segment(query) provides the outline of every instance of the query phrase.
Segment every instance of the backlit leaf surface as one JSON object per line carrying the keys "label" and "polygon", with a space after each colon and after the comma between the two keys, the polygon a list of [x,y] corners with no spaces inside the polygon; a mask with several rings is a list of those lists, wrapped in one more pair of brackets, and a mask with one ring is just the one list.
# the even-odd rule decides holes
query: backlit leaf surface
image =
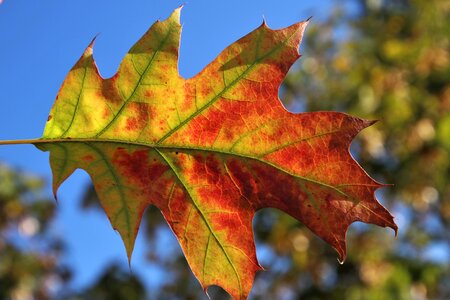
{"label": "backlit leaf surface", "polygon": [[85,169],[91,177],[102,205],[114,228],[119,231],[130,259],[143,211],[151,204],[160,209],[177,238],[193,272],[205,289],[211,285],[220,285],[236,299],[245,299],[249,294],[256,271],[261,270],[256,258],[251,219],[257,210],[267,207],[277,208],[296,218],[336,249],[342,261],[345,257],[345,233],[351,222],[358,221],[397,228],[391,215],[374,197],[374,192],[381,185],[370,178],[350,156],[348,149],[353,137],[372,122],[336,112],[322,112],[295,114],[285,110],[278,98],[278,89],[290,67],[299,57],[298,48],[307,22],[301,22],[280,30],[271,30],[264,24],[228,47],[198,75],[190,79],[180,77],[177,66],[181,28],[178,9],[166,20],[156,22],[125,56],[115,76],[105,79],[100,76],[93,58],[93,42],[87,49],[65,79],[49,116],[43,136],[35,145],[50,153],[54,193],[65,179],[77,168]]}

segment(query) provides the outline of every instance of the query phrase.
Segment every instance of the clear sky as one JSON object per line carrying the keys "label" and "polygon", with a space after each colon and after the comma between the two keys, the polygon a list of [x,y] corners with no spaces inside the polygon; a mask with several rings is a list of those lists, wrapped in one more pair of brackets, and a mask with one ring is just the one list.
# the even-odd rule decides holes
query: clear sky
{"label": "clear sky", "polygon": [[[177,7],[184,4],[181,19],[183,26],[179,64],[182,77],[192,77],[198,72],[228,45],[260,25],[264,17],[269,26],[273,28],[285,27],[314,15],[313,22],[329,12],[331,1],[289,0],[230,0],[226,1],[196,0],[187,1],[163,0],[104,1],[92,0],[64,1],[58,0],[35,1],[31,0],[4,0],[0,7],[0,139],[23,139],[40,137],[49,112],[59,88],[67,73],[94,36],[99,34],[94,49],[94,55],[103,78],[114,74],[124,54],[157,19],[165,19]],[[92,280],[113,260],[127,266],[127,259],[124,247],[117,233],[113,231],[106,217],[95,212],[83,212],[78,209],[79,200],[89,179],[85,172],[77,171],[59,190],[58,218],[53,226],[56,233],[66,239],[69,249],[64,260],[77,271],[72,286],[76,288],[84,286]],[[47,189],[50,196],[51,175],[47,153],[43,153],[32,146],[0,146],[0,163],[5,162],[9,165],[43,177],[49,181]],[[150,286],[156,282],[154,270],[143,258],[145,243],[140,233],[132,260],[132,270]],[[176,240],[169,236],[171,243]]]}

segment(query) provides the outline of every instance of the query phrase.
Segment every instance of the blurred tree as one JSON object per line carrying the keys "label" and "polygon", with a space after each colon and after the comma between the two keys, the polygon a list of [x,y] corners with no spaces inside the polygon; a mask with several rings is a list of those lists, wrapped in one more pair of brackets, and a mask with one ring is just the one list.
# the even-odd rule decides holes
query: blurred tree
{"label": "blurred tree", "polygon": [[100,300],[138,300],[149,299],[146,296],[146,292],[144,287],[137,277],[133,276],[128,270],[122,270],[119,266],[111,265],[103,273],[100,278],[84,291],[77,293],[74,295],[63,295],[62,299],[73,300],[91,299]]}
{"label": "blurred tree", "polygon": [[45,194],[45,183],[42,179],[13,170],[0,163],[0,299],[17,300],[74,299],[95,299],[132,300],[145,299],[145,289],[138,279],[125,270],[113,265],[103,274],[99,280],[80,292],[70,291],[69,282],[73,271],[61,264],[59,259],[63,256],[65,249],[64,241],[51,230],[51,223],[55,215],[55,202]]}
{"label": "blurred tree", "polygon": [[53,297],[55,292],[70,279],[70,271],[59,264],[58,259],[64,248],[63,244],[48,228],[54,215],[55,207],[53,202],[44,196],[43,189],[44,183],[41,179],[16,172],[0,164],[0,299],[49,299]]}

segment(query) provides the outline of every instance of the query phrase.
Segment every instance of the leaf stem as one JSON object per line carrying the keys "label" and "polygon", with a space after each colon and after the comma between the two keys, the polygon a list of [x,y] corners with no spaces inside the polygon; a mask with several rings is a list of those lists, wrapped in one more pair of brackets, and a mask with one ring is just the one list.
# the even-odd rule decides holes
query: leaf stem
{"label": "leaf stem", "polygon": [[0,145],[14,145],[25,144],[29,144],[42,143],[43,141],[44,140],[36,139],[25,139],[21,140],[0,140]]}

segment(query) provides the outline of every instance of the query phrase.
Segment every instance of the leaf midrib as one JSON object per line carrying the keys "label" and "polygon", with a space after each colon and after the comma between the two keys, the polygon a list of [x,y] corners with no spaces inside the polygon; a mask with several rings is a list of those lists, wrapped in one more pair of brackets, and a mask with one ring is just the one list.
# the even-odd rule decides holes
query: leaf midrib
{"label": "leaf midrib", "polygon": [[[350,197],[350,196],[338,188],[323,182],[296,174],[261,158],[241,153],[230,151],[208,148],[184,146],[172,145],[163,145],[151,144],[140,142],[114,139],[98,138],[71,138],[69,139],[41,139],[14,141],[3,141],[0,144],[30,144],[61,143],[111,143],[134,146],[141,146],[158,150],[178,150],[199,151],[234,156],[241,158],[254,160],[274,168],[298,179],[319,185],[330,189],[346,197]],[[342,184],[342,186],[346,186],[349,184]],[[309,138],[314,138],[317,136],[313,136]],[[320,136],[324,136],[323,132]]]}

